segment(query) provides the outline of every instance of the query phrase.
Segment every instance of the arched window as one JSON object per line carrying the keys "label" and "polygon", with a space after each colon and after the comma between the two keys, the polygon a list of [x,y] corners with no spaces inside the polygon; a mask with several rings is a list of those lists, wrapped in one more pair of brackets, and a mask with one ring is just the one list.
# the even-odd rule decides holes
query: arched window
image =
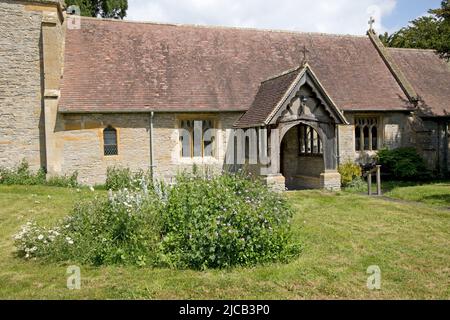
{"label": "arched window", "polygon": [[372,150],[378,150],[378,130],[376,126],[372,127]]}
{"label": "arched window", "polygon": [[309,155],[314,156],[319,156],[323,155],[323,145],[319,135],[316,130],[309,126],[305,125],[299,125],[298,128],[299,152],[301,156]]}
{"label": "arched window", "polygon": [[104,146],[104,155],[107,156],[111,156],[118,155],[117,133],[116,129],[110,126],[106,127],[103,132]]}
{"label": "arched window", "polygon": [[374,151],[378,150],[379,141],[378,136],[378,125],[379,121],[378,118],[355,118],[355,150],[359,152],[360,151]]}
{"label": "arched window", "polygon": [[356,151],[360,151],[361,149],[361,128],[358,126],[356,126],[355,129],[355,147]]}
{"label": "arched window", "polygon": [[369,142],[370,140],[370,131],[368,127],[366,125],[363,130],[364,140],[364,150],[368,151],[369,150],[370,150]]}

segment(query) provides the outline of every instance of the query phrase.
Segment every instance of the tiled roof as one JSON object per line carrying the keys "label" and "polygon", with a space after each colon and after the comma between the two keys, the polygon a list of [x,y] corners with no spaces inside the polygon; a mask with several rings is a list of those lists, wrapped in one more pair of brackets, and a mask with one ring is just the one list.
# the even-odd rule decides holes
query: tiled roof
{"label": "tiled roof", "polygon": [[275,77],[262,82],[257,93],[252,105],[248,111],[240,118],[236,124],[237,127],[253,126],[258,125],[263,125],[269,115],[279,103],[301,71],[301,68],[296,68]]}
{"label": "tiled roof", "polygon": [[368,37],[285,32],[229,28],[170,25],[116,21],[87,18],[82,18],[80,30],[67,30],[65,49],[65,62],[59,111],[66,112],[194,111],[246,111],[251,107],[262,81],[300,64],[304,45],[309,50],[308,59],[321,83],[341,110],[403,110],[407,108],[406,97]]}
{"label": "tiled roof", "polygon": [[419,96],[420,100],[419,106],[425,115],[440,116],[450,116],[450,68],[443,59],[442,59],[432,50],[403,49],[389,48],[388,50],[395,62],[400,68]]}

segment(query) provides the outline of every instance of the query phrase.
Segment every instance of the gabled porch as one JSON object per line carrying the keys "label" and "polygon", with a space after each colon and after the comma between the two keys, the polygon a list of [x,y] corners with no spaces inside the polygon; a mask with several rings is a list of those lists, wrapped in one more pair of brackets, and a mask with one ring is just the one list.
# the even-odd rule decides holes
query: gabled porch
{"label": "gabled porch", "polygon": [[[270,166],[258,166],[261,175],[265,177],[268,184],[277,189],[318,189],[339,190],[341,186],[340,174],[338,172],[338,125],[348,124],[347,120],[328,95],[309,65],[305,63],[304,65],[273,78],[269,79],[262,83],[251,109],[237,122],[237,127],[246,128],[264,128],[269,132],[268,147],[268,152],[270,159]],[[248,119],[261,119],[260,123],[245,124]]]}

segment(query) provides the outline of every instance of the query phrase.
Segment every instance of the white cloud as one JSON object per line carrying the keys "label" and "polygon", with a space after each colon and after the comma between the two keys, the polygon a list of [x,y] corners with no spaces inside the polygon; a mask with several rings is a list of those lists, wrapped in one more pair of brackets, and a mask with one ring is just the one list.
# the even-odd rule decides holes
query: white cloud
{"label": "white cloud", "polygon": [[372,14],[376,19],[375,28],[379,33],[387,30],[383,23],[383,18],[391,13],[395,8],[397,0],[264,0],[147,0],[129,0],[128,20],[213,25],[291,30],[332,33],[355,34],[364,34],[368,28],[367,21]]}

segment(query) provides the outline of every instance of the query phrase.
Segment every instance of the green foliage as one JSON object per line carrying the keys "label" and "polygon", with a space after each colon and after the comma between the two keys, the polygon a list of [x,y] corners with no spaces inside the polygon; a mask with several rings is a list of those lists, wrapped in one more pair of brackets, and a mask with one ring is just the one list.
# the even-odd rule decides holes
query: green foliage
{"label": "green foliage", "polygon": [[361,179],[362,173],[362,171],[361,166],[351,161],[347,161],[339,166],[339,170],[338,170],[341,175],[341,180],[343,187],[349,187],[349,186],[354,180]]}
{"label": "green foliage", "polygon": [[48,179],[45,183],[45,185],[59,187],[63,187],[74,188],[79,186],[78,179],[78,172],[75,171],[72,175],[64,176],[53,176]]}
{"label": "green foliage", "polygon": [[443,58],[450,59],[450,5],[448,0],[442,1],[440,9],[429,10],[430,16],[420,17],[410,22],[409,26],[403,28],[397,32],[391,35],[387,33],[380,35],[380,40],[386,45],[390,47],[410,48],[429,49],[434,49],[438,51]]}
{"label": "green foliage", "polygon": [[138,189],[143,183],[148,184],[151,182],[151,173],[140,170],[136,172],[132,172],[129,168],[115,167],[107,167],[107,176],[105,186],[106,190],[111,190],[116,191],[124,189]]}
{"label": "green foliage", "polygon": [[420,156],[415,148],[397,148],[399,149],[390,150],[384,149],[379,152],[377,157],[378,162],[382,167],[382,172],[390,176],[390,178],[401,180],[421,180],[430,178],[430,174],[426,166],[424,159]]}
{"label": "green foliage", "polygon": [[126,12],[128,9],[128,0],[66,0],[67,6],[75,5],[80,7],[81,13],[82,16],[107,18],[122,19],[126,16]]}
{"label": "green foliage", "polygon": [[153,188],[147,188],[147,184],[142,184],[139,189],[125,189],[116,193],[111,191],[107,199],[97,199],[77,204],[71,215],[52,229],[48,229],[29,222],[15,238],[19,256],[29,259],[38,258],[54,261],[71,261],[96,265],[129,264],[141,266],[148,265],[158,265],[181,268],[203,269],[253,265],[270,261],[285,260],[298,253],[298,247],[291,244],[290,220],[292,211],[283,196],[270,191],[261,182],[252,180],[241,175],[226,174],[219,176],[194,175],[180,174],[175,185],[155,184]]}
{"label": "green foliage", "polygon": [[185,175],[178,176],[176,185],[168,191],[167,202],[163,216],[164,236],[161,246],[162,261],[177,268],[192,268],[196,269],[215,268],[223,268],[235,266],[247,266],[286,258],[295,252],[295,248],[290,247],[289,219],[292,215],[292,211],[283,196],[270,191],[259,181],[252,180],[241,174],[224,174],[220,176],[211,177],[196,175],[191,176]]}
{"label": "green foliage", "polygon": [[434,48],[438,40],[439,34],[439,21],[434,17],[427,16],[425,17],[421,17],[411,22],[411,26],[406,27],[391,35],[390,36],[386,34],[382,37],[383,42],[391,47],[408,48],[418,48],[425,49]]}
{"label": "green foliage", "polygon": [[368,186],[366,181],[361,177],[358,177],[346,185],[345,190],[346,191],[357,193],[361,193],[369,191],[368,190]]}
{"label": "green foliage", "polygon": [[159,204],[155,196],[139,192],[123,191],[112,196],[108,199],[95,199],[77,204],[70,216],[51,229],[43,227],[31,222],[24,226],[20,232],[14,237],[19,256],[27,259],[36,258],[52,261],[73,261],[96,265],[130,264],[142,266],[155,263],[156,246],[160,237],[159,231],[160,225],[158,220]]}
{"label": "green foliage", "polygon": [[69,176],[57,176],[53,177],[48,180],[46,178],[46,173],[44,169],[40,169],[34,173],[30,170],[28,162],[26,160],[22,160],[20,164],[17,165],[15,169],[0,168],[0,184],[9,185],[42,185],[62,187],[77,187],[78,185],[77,178],[79,173],[75,172]]}

